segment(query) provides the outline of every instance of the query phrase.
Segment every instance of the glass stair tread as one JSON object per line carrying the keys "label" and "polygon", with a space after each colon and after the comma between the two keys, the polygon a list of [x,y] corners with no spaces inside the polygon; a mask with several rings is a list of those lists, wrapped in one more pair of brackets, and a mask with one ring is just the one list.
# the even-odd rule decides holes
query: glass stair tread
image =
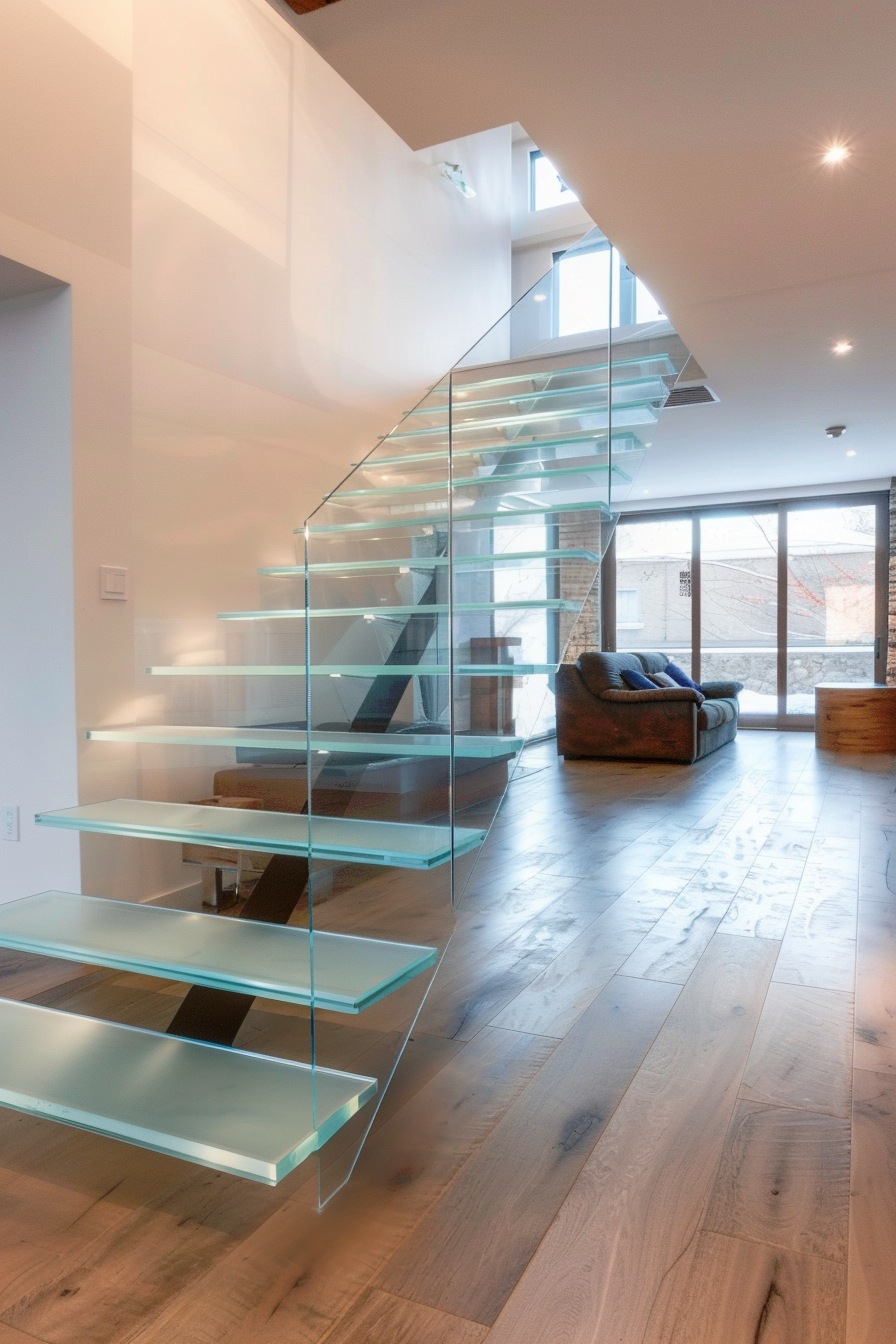
{"label": "glass stair tread", "polygon": [[552,674],[557,670],[557,662],[547,663],[455,664],[452,669],[447,663],[383,664],[334,664],[312,665],[308,668],[303,664],[264,664],[156,665],[146,668],[148,675],[163,676],[306,676],[356,676],[366,678],[385,676],[446,676],[452,673],[456,676],[514,676]]}
{"label": "glass stair tread", "polygon": [[350,1014],[358,1014],[437,962],[436,948],[318,931],[310,935],[306,929],[61,892],[50,891],[0,906],[0,946],[100,966],[158,976],[241,993]]}
{"label": "glass stair tread", "polygon": [[[394,431],[386,442],[397,445],[399,454],[403,443],[419,443],[422,449],[428,446],[443,454],[450,444],[455,457],[467,452],[489,453],[512,447],[522,442],[547,444],[577,434],[582,438],[609,433],[613,429],[633,429],[654,425],[658,420],[661,408],[659,403],[615,403],[611,412],[605,408],[571,411],[563,415],[557,412],[542,411],[504,421],[484,422],[470,422],[458,425],[438,425],[413,431]],[[365,460],[365,466],[380,461],[374,454]],[[470,435],[479,436],[471,442]]]}
{"label": "glass stair tread", "polygon": [[414,869],[430,869],[449,861],[453,850],[456,855],[478,848],[484,838],[484,831],[435,825],[363,820],[315,815],[310,828],[308,815],[192,804],[126,799],[113,800],[36,814],[37,824],[74,830],[246,850]]}
{"label": "glass stair tread", "polygon": [[[368,733],[313,731],[310,735],[303,729],[232,728],[207,726],[153,725],[123,725],[88,730],[86,736],[91,740],[208,747],[258,748],[277,750],[304,751],[308,748],[317,753],[381,754],[385,756],[446,757],[451,754],[449,734],[403,733]],[[460,758],[483,759],[505,758],[521,751],[524,739],[506,736],[463,735],[455,734],[453,755]]]}
{"label": "glass stair tread", "polygon": [[[465,375],[473,370],[469,365],[453,372],[450,388],[456,394],[457,390],[470,390],[508,385],[526,380],[578,376],[590,373],[605,374],[610,370],[628,374],[640,368],[655,376],[673,376],[678,369],[668,354],[639,355],[629,360],[613,360],[611,365],[605,358],[600,361],[581,364],[542,366],[536,357],[530,357],[527,362],[536,366],[527,370],[485,379],[468,379]],[[450,387],[443,382],[432,389],[430,395],[447,395]]]}
{"label": "glass stair tread", "polygon": [[[514,392],[508,390],[502,395],[484,398],[469,397],[467,385],[454,385],[450,408],[454,425],[463,427],[464,421],[457,416],[482,409],[544,402],[549,399],[561,400],[574,397],[587,398],[593,405],[604,406],[609,392],[617,393],[629,400],[665,400],[669,390],[661,376],[648,374],[629,378],[581,380],[569,386],[561,386],[556,383],[540,388],[521,389]],[[407,412],[400,423],[404,424],[418,416],[447,415],[449,408],[448,403],[441,405],[421,405]],[[548,376],[554,380],[574,375],[565,372],[561,375],[558,371]]]}
{"label": "glass stair tread", "polygon": [[627,395],[612,398],[609,405],[606,400],[583,399],[583,404],[518,411],[508,414],[459,420],[453,416],[448,424],[443,410],[443,423],[413,428],[397,428],[387,437],[391,443],[428,438],[450,432],[451,436],[502,431],[518,431],[522,426],[572,423],[586,418],[595,420],[609,428],[613,424],[639,424],[638,412],[649,413],[649,418],[655,419],[668,395],[667,387],[660,381],[653,391],[645,389],[639,396],[627,390]]}
{"label": "glass stair tread", "polygon": [[[588,549],[550,549],[538,551],[496,553],[462,556],[454,555],[450,561],[447,555],[338,561],[310,563],[306,570],[312,573],[341,573],[347,570],[364,571],[440,568],[455,565],[489,567],[495,564],[518,564],[522,561],[560,563],[582,560],[596,564],[600,564],[600,555]],[[304,565],[265,566],[257,571],[261,575],[279,577],[300,577],[307,573]]]}
{"label": "glass stair tread", "polygon": [[[447,503],[428,512],[390,515],[383,519],[363,519],[359,521],[323,524],[315,524],[309,520],[305,527],[294,529],[297,534],[319,535],[385,528],[431,526],[437,523],[448,524],[450,520],[454,527],[471,522],[487,522],[496,525],[513,524],[517,518],[537,514],[547,514],[559,512],[589,512],[598,511],[609,517],[610,511],[606,502],[590,499],[575,498],[554,503],[525,501],[520,506],[512,508],[498,506],[479,511],[469,510],[455,511],[450,518]],[[328,499],[327,504],[336,502]]]}
{"label": "glass stair tread", "polygon": [[23,1113],[56,1121],[273,1186],[342,1127],[376,1093],[376,1079],[185,1039],[22,1002],[0,1000],[0,1104]]}
{"label": "glass stair tread", "polygon": [[[571,447],[585,448],[590,444],[593,451],[608,455],[607,440],[613,445],[612,451],[624,454],[641,450],[646,446],[628,430],[596,430],[592,428],[575,432],[570,430],[555,436],[547,435],[519,436],[509,439],[495,440],[480,444],[451,444],[451,459],[474,457],[479,454],[510,454],[518,452]],[[449,450],[447,445],[418,452],[406,452],[388,457],[379,455],[380,449],[392,441],[387,438],[363,460],[353,464],[353,469],[391,467],[424,462],[447,462]],[[643,427],[655,424],[659,416],[651,414],[638,423]]]}
{"label": "glass stair tread", "polygon": [[[625,484],[631,484],[631,477],[621,467],[579,460],[573,466],[561,459],[561,463],[547,462],[528,463],[507,471],[498,470],[482,475],[454,479],[451,486],[454,491],[483,487],[490,495],[495,485],[510,486],[528,491],[546,489],[542,483],[564,482],[577,478],[584,478],[582,489],[595,484],[592,478],[598,477],[598,484],[603,485],[608,476]],[[444,493],[446,489],[445,481],[426,481],[380,486],[369,486],[345,491],[340,490],[327,498],[326,503],[339,503],[350,499],[369,500],[379,497],[400,496],[416,493]]]}
{"label": "glass stair tread", "polygon": [[[218,613],[217,619],[227,621],[250,621],[288,619],[305,619],[306,614],[312,618],[335,617],[359,617],[370,620],[379,617],[399,617],[413,615],[447,616],[452,610],[448,603],[432,603],[382,606],[370,605],[358,607],[313,608],[308,612],[303,608],[269,609],[254,611]],[[571,599],[545,598],[490,602],[457,602],[452,605],[455,613],[470,613],[527,610],[560,611],[567,612],[579,610],[581,603]]]}

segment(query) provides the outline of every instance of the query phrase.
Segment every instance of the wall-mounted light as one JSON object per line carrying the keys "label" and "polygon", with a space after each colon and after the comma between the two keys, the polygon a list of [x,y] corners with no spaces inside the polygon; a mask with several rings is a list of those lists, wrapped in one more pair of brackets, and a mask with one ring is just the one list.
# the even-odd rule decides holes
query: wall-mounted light
{"label": "wall-mounted light", "polygon": [[466,198],[474,198],[477,194],[475,190],[466,179],[459,164],[446,162],[442,162],[439,166],[441,174]]}

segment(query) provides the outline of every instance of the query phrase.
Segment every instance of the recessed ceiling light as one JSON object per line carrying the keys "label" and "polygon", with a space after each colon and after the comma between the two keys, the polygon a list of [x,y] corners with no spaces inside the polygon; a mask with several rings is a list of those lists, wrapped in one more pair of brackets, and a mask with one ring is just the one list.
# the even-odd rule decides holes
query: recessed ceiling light
{"label": "recessed ceiling light", "polygon": [[841,163],[850,157],[851,152],[848,146],[842,143],[835,142],[829,146],[822,156],[822,162],[827,165],[836,165]]}
{"label": "recessed ceiling light", "polygon": [[845,454],[848,457],[854,457],[856,454],[856,450],[852,449],[848,449]]}
{"label": "recessed ceiling light", "polygon": [[852,351],[853,345],[851,341],[845,339],[836,341],[832,348],[832,352],[837,355],[844,355]]}
{"label": "recessed ceiling light", "polygon": [[543,293],[539,293],[533,296],[533,301],[538,302],[542,302],[546,301],[547,295]]}

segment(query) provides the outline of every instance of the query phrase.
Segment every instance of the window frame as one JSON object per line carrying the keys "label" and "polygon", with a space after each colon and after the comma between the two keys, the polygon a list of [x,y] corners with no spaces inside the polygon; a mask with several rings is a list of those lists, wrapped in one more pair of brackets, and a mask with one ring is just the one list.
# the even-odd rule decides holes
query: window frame
{"label": "window frame", "polygon": [[[889,494],[885,491],[862,491],[837,494],[698,506],[664,510],[641,510],[622,513],[618,523],[690,517],[692,528],[691,565],[692,582],[691,603],[692,675],[699,681],[702,644],[701,598],[701,518],[762,512],[778,512],[777,652],[778,712],[774,714],[741,714],[741,724],[745,727],[814,731],[815,722],[813,714],[787,713],[788,593],[788,570],[787,519],[790,511],[829,507],[871,506],[875,508],[874,564],[875,568],[875,625],[873,661],[875,682],[886,682],[888,614],[889,520]],[[617,643],[616,594],[617,572],[616,533],[615,527],[601,567],[601,610],[604,615],[601,631],[601,647],[606,651],[615,651]]]}
{"label": "window frame", "polygon": [[544,205],[540,206],[536,204],[536,173],[535,164],[540,159],[545,159],[553,169],[553,164],[540,149],[533,149],[529,151],[528,164],[528,208],[530,213],[541,213],[546,210],[554,209],[561,205],[565,205],[571,202],[579,203],[579,198],[557,172],[557,176],[562,185],[562,189],[570,194],[567,200],[560,200],[551,205]]}

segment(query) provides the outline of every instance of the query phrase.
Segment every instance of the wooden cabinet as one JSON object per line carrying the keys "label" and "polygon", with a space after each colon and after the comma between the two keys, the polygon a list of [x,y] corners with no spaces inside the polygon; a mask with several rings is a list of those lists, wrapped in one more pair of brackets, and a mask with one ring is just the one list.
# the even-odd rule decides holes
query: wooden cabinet
{"label": "wooden cabinet", "polygon": [[832,683],[819,683],[815,689],[816,718],[815,723],[816,747],[826,750],[857,753],[896,752],[896,686],[874,683]]}

